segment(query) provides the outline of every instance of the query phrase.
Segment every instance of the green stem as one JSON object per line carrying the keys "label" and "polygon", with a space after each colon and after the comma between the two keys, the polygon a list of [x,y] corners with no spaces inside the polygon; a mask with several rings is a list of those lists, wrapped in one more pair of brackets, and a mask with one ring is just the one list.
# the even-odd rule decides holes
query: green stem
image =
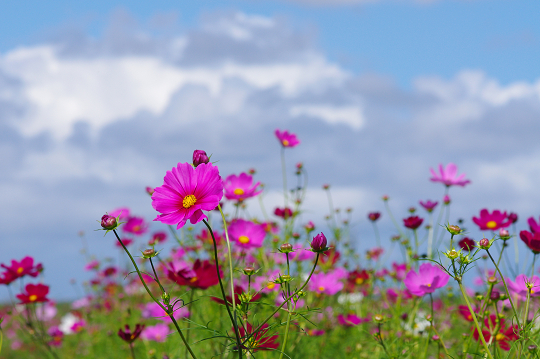
{"label": "green stem", "polygon": [[146,284],[136,263],[134,259],[123,243],[115,230],[112,230],[119,242],[122,246],[129,257],[136,270],[142,284],[147,292],[154,301],[168,314],[176,328],[184,344],[188,349],[189,352],[193,359],[197,359],[195,355],[189,345],[180,329],[178,324],[173,315],[172,311],[167,308],[160,303],[154,296]]}
{"label": "green stem", "polygon": [[129,342],[129,345],[131,353],[132,359],[136,359],[135,356],[133,345],[132,341],[130,344]]}
{"label": "green stem", "polygon": [[334,224],[334,228],[337,228],[337,223],[335,215],[335,211],[331,195],[330,190],[329,188],[326,189],[329,206],[330,214]]}
{"label": "green stem", "polygon": [[388,200],[384,200],[385,206],[391,220],[396,228],[403,239],[405,239],[404,233],[402,231],[400,227],[394,217],[392,213],[388,204]]}
{"label": "green stem", "polygon": [[[240,359],[242,358],[242,348],[238,326],[236,319],[236,315],[233,316],[229,308],[229,304],[227,300],[220,273],[219,268],[217,250],[217,244],[214,235],[213,231],[207,221],[203,219],[203,223],[204,223],[208,229],[212,237],[214,246],[214,256],[216,264],[216,267],[218,278],[219,283],[226,309],[228,313],[234,329],[237,342],[238,350]],[[234,305],[234,291],[232,295],[233,307]],[[233,309],[234,312],[234,306]]]}
{"label": "green stem", "polygon": [[516,316],[516,320],[518,327],[518,333],[517,333],[519,336],[519,331],[521,330],[521,326],[519,321],[519,317],[514,305],[511,294],[509,293],[508,288],[505,281],[503,276],[499,268],[495,262],[488,249],[486,249],[486,251],[497,270],[500,276],[505,289],[506,294],[510,302],[515,318]]}
{"label": "green stem", "polygon": [[457,280],[458,284],[460,288],[462,295],[468,307],[475,324],[477,330],[485,350],[489,357],[489,358],[494,359],[488,347],[477,319],[464,288],[462,284],[461,280]]}
{"label": "green stem", "polygon": [[376,224],[375,221],[372,221],[373,226],[374,230],[377,243],[377,246],[380,247],[381,245],[379,232]]}
{"label": "green stem", "polygon": [[[292,303],[292,299],[290,304],[289,302],[288,305],[288,313],[286,326],[284,338],[282,346],[281,353],[279,359],[282,359],[284,354],[288,338],[289,329],[291,317],[292,310],[293,308]],[[286,254],[287,264],[287,275],[290,276],[290,267],[289,258],[289,254],[288,252],[284,254]],[[286,296],[290,296],[290,289],[289,282],[286,282],[286,287],[287,289]]]}
{"label": "green stem", "polygon": [[287,184],[286,166],[285,161],[285,149],[282,145],[281,150],[281,157],[282,167],[283,183],[284,201],[284,205],[286,209],[288,203]]}

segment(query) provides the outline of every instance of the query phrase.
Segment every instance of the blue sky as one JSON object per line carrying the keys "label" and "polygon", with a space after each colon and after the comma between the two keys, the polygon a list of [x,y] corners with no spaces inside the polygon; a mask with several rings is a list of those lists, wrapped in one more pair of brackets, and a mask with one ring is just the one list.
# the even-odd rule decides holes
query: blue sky
{"label": "blue sky", "polygon": [[88,1],[5,1],[0,16],[0,51],[4,52],[18,46],[41,42],[70,27],[79,27],[88,33],[98,37],[102,34],[112,11],[121,8],[125,9],[144,25],[156,14],[175,12],[178,16],[178,29],[188,29],[195,26],[205,13],[236,10],[273,17],[283,15],[293,26],[314,31],[314,41],[331,59],[358,73],[375,72],[389,76],[403,87],[408,87],[416,76],[434,74],[448,78],[464,68],[481,69],[503,83],[537,78],[540,72],[540,24],[537,17],[540,12],[540,2],[532,0],[525,1],[491,0],[461,1],[445,0],[429,2],[403,1],[382,1],[342,5],[315,5],[304,2],[258,0],[254,1],[188,1],[179,6],[179,1]]}
{"label": "blue sky", "polygon": [[[365,217],[368,211],[383,210],[381,196],[388,193],[397,218],[403,218],[419,200],[441,200],[443,186],[429,182],[429,168],[454,161],[473,183],[465,188],[452,189],[452,218],[469,221],[483,208],[513,211],[520,215],[519,229],[526,229],[525,218],[539,216],[540,134],[540,25],[536,18],[540,8],[539,1],[343,1],[329,0],[259,1],[190,1],[181,9],[176,1],[134,2],[89,1],[2,2],[0,25],[0,202],[9,212],[0,217],[0,237],[5,248],[0,253],[0,263],[30,255],[44,263],[53,298],[64,299],[76,296],[68,280],[88,276],[82,269],[78,231],[86,232],[90,252],[100,258],[118,256],[110,241],[94,230],[102,214],[124,205],[149,220],[156,215],[143,188],[161,185],[165,172],[180,162],[190,161],[194,148],[213,153],[223,177],[257,167],[256,180],[267,184],[264,200],[269,212],[282,203],[279,146],[273,134],[276,127],[297,133],[303,144],[286,153],[291,176],[296,162],[303,161],[310,178],[304,221],[312,220],[323,229],[327,198],[320,186],[331,183],[336,207],[353,207],[355,245],[363,252],[373,243],[372,227]],[[384,212],[380,224],[384,239],[396,233]],[[256,201],[249,212],[260,216]],[[154,222],[152,230],[164,229]],[[483,233],[471,231],[475,239]]]}

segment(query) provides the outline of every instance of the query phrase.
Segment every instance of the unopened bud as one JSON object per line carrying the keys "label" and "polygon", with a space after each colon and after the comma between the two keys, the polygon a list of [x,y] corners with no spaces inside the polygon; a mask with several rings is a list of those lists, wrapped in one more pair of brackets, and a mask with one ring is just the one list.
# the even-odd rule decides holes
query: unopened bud
{"label": "unopened bud", "polygon": [[491,284],[496,284],[498,281],[496,277],[494,276],[490,276],[489,278],[488,276],[487,282]]}
{"label": "unopened bud", "polygon": [[499,300],[501,296],[499,291],[495,290],[492,290],[491,295],[490,293],[490,298],[492,301],[496,301]]}
{"label": "unopened bud", "polygon": [[384,321],[384,316],[381,314],[375,314],[373,317],[373,319],[375,322],[380,323]]}
{"label": "unopened bud", "polygon": [[506,240],[510,238],[510,235],[508,230],[504,229],[501,228],[499,232],[499,235],[501,239]]}
{"label": "unopened bud", "polygon": [[193,154],[193,166],[196,167],[199,165],[204,163],[205,164],[209,163],[210,160],[205,151],[201,150],[195,150]]}
{"label": "unopened bud", "polygon": [[453,235],[459,235],[462,231],[460,227],[456,225],[448,225],[447,228],[448,232]]}
{"label": "unopened bud", "polygon": [[102,216],[101,221],[101,225],[104,229],[108,230],[112,230],[116,228],[118,226],[116,218],[112,216],[106,214]]}
{"label": "unopened bud", "polygon": [[167,292],[163,292],[163,295],[162,293],[161,298],[164,304],[167,305],[170,303],[170,296]]}
{"label": "unopened bud", "polygon": [[487,238],[483,238],[479,241],[478,242],[478,247],[484,249],[489,249],[490,245],[491,246],[490,242]]}
{"label": "unopened bud", "polygon": [[285,243],[280,246],[280,252],[285,253],[289,253],[293,251],[293,246],[289,243]]}
{"label": "unopened bud", "polygon": [[531,352],[533,352],[537,350],[537,346],[533,344],[528,346],[528,350]]}
{"label": "unopened bud", "polygon": [[142,252],[144,258],[150,258],[154,257],[155,251],[154,249],[147,249]]}
{"label": "unopened bud", "polygon": [[254,274],[255,270],[255,268],[251,266],[248,266],[244,268],[243,271],[244,274],[250,276]]}
{"label": "unopened bud", "polygon": [[147,186],[145,189],[147,193],[151,196],[152,196],[155,190],[154,188]]}
{"label": "unopened bud", "polygon": [[445,254],[449,259],[456,259],[459,255],[459,253],[454,249],[450,249],[452,250],[448,250]]}

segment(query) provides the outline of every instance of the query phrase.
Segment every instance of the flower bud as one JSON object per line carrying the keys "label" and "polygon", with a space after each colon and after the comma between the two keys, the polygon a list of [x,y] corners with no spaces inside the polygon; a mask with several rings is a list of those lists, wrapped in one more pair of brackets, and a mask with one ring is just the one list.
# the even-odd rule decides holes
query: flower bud
{"label": "flower bud", "polygon": [[193,154],[193,166],[196,167],[201,164],[203,163],[205,164],[209,163],[210,160],[205,151],[201,150],[195,150]]}
{"label": "flower bud", "polygon": [[279,251],[283,253],[289,253],[293,251],[293,246],[289,243],[285,243],[281,245]]}
{"label": "flower bud", "polygon": [[151,197],[153,194],[155,189],[151,187],[147,186],[145,189],[145,190]]}
{"label": "flower bud", "polygon": [[506,240],[510,238],[510,235],[508,230],[501,228],[499,231],[499,237],[504,240]]}
{"label": "flower bud", "polygon": [[450,196],[446,195],[443,198],[443,202],[445,205],[449,205],[451,203],[451,199]]}
{"label": "flower bud", "polygon": [[462,230],[459,226],[455,225],[448,225],[447,228],[448,232],[453,235],[459,235],[462,231]]}
{"label": "flower bud", "polygon": [[327,240],[324,234],[321,231],[321,233],[315,236],[312,241],[310,245],[311,247],[313,252],[317,252],[319,253],[323,252],[327,250]]}
{"label": "flower bud", "polygon": [[533,352],[537,350],[537,346],[533,344],[528,346],[528,350],[531,352]]}
{"label": "flower bud", "polygon": [[101,225],[104,229],[108,230],[112,230],[116,228],[118,224],[117,225],[117,221],[115,217],[114,217],[106,214],[102,216],[101,221]]}
{"label": "flower bud", "polygon": [[247,266],[243,269],[243,273],[246,275],[250,276],[254,274],[255,272],[255,268],[251,266]]}
{"label": "flower bud", "polygon": [[383,197],[382,195],[382,200],[384,201],[388,201],[389,200],[389,196],[388,195],[384,195]]}
{"label": "flower bud", "polygon": [[512,223],[516,223],[518,219],[518,215],[517,214],[512,212],[508,216],[508,221],[509,219]]}
{"label": "flower bud", "polygon": [[498,281],[496,277],[494,276],[490,276],[489,278],[488,276],[487,282],[490,284],[496,284]]}
{"label": "flower bud", "polygon": [[490,241],[486,238],[482,238],[481,240],[476,243],[478,243],[478,247],[482,249],[489,249],[491,245]]}
{"label": "flower bud", "polygon": [[370,212],[368,215],[368,219],[373,222],[377,221],[380,217],[381,216],[380,212]]}
{"label": "flower bud", "polygon": [[457,259],[455,258],[459,257],[459,253],[454,249],[450,249],[452,250],[448,250],[445,254],[449,259]]}
{"label": "flower bud", "polygon": [[256,170],[254,168],[250,168],[248,171],[249,174],[252,175],[256,174]]}
{"label": "flower bud", "polygon": [[411,207],[408,209],[409,213],[414,214],[416,212],[416,208],[415,207]]}
{"label": "flower bud", "polygon": [[329,184],[323,184],[323,189],[327,190],[331,187],[330,186]]}
{"label": "flower bud", "polygon": [[163,295],[162,293],[161,298],[163,302],[165,305],[169,305],[170,301],[170,294],[166,293],[168,292],[163,292]]}
{"label": "flower bud", "polygon": [[384,321],[384,316],[381,314],[375,314],[373,317],[373,319],[375,322],[380,323]]}
{"label": "flower bud", "polygon": [[490,298],[492,301],[496,301],[499,300],[501,296],[499,291],[495,290],[492,290],[491,295],[490,293]]}
{"label": "flower bud", "polygon": [[437,335],[433,335],[431,339],[435,341],[441,340],[439,339],[441,338]]}
{"label": "flower bud", "polygon": [[143,258],[147,258],[146,259],[154,257],[156,253],[154,249],[147,249],[142,252],[143,256]]}

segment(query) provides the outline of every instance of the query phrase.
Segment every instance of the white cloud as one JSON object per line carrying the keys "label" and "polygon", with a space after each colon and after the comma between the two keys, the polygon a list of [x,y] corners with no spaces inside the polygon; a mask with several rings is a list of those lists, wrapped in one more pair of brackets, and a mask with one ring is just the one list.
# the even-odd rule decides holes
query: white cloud
{"label": "white cloud", "polygon": [[298,105],[300,106],[295,106],[290,109],[290,113],[292,117],[296,117],[304,115],[321,119],[331,124],[337,124],[342,123],[348,125],[356,130],[360,129],[365,125],[365,120],[362,109],[357,106],[342,106],[308,105]]}

